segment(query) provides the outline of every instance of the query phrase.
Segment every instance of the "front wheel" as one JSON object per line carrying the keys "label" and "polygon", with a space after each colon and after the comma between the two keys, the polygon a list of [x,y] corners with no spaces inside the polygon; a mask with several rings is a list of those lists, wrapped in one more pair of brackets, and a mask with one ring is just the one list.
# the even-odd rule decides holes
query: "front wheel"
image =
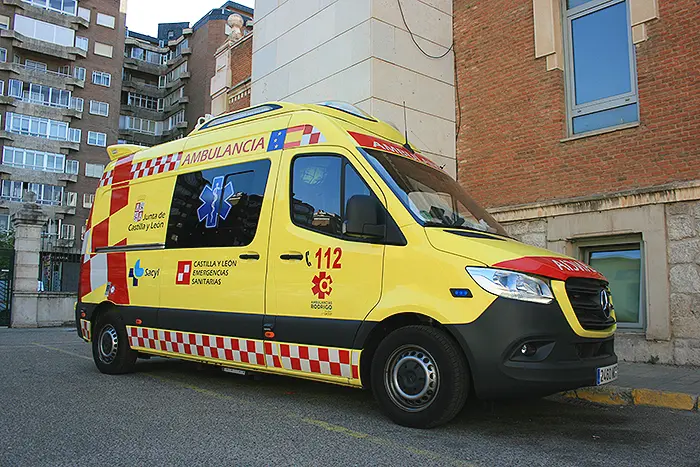
{"label": "front wheel", "polygon": [[138,353],[130,348],[125,327],[119,315],[113,311],[108,311],[99,318],[96,324],[93,334],[92,347],[93,359],[100,372],[108,374],[121,374],[133,371]]}
{"label": "front wheel", "polygon": [[379,345],[373,359],[371,369],[371,384],[374,395],[385,414],[396,423],[405,426],[419,428],[430,428],[446,423],[456,416],[463,407],[468,395],[470,380],[469,371],[462,351],[452,339],[441,330],[426,326],[409,326],[392,331]]}

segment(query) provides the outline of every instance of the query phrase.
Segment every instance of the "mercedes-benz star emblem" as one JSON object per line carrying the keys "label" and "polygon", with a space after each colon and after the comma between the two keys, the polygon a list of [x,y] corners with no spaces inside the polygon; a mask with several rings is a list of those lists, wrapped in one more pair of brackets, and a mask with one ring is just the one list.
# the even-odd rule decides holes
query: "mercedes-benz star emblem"
{"label": "mercedes-benz star emblem", "polygon": [[602,311],[606,318],[609,318],[611,314],[611,305],[609,297],[607,291],[603,289],[600,294],[600,300]]}

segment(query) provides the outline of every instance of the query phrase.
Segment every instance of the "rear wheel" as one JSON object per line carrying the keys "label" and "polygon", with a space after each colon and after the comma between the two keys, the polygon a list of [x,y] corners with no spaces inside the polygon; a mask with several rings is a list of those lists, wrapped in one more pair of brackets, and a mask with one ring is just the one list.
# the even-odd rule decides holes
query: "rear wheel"
{"label": "rear wheel", "polygon": [[93,335],[92,348],[94,362],[100,371],[107,374],[121,374],[133,371],[138,353],[129,347],[128,338],[126,334],[126,329],[119,315],[113,311],[109,311],[98,318]]}
{"label": "rear wheel", "polygon": [[408,326],[392,332],[380,343],[374,356],[371,369],[371,384],[374,395],[385,414],[396,423],[405,426],[419,428],[430,428],[446,423],[457,415],[464,405],[469,391],[469,373],[465,359],[461,350],[451,338],[441,330],[426,326]]}

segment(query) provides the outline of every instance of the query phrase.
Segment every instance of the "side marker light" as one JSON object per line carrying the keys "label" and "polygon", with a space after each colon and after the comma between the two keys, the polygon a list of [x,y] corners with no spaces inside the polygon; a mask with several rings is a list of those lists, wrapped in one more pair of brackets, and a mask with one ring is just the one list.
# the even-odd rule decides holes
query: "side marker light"
{"label": "side marker light", "polygon": [[136,326],[137,325],[141,325],[142,324],[142,320],[137,318],[135,321]]}
{"label": "side marker light", "polygon": [[452,288],[451,290],[450,288],[451,295],[456,298],[472,298],[473,296],[470,290],[466,289]]}

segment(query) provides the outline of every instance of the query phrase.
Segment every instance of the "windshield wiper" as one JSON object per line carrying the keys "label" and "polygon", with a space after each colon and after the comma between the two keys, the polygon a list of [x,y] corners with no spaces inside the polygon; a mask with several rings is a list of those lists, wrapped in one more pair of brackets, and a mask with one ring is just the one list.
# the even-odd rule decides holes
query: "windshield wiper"
{"label": "windshield wiper", "polygon": [[452,225],[436,222],[427,221],[423,223],[423,227],[435,227],[447,229],[462,230],[484,233],[498,236],[508,238],[513,238],[508,235],[501,234],[496,231],[492,231],[479,229],[462,225]]}

